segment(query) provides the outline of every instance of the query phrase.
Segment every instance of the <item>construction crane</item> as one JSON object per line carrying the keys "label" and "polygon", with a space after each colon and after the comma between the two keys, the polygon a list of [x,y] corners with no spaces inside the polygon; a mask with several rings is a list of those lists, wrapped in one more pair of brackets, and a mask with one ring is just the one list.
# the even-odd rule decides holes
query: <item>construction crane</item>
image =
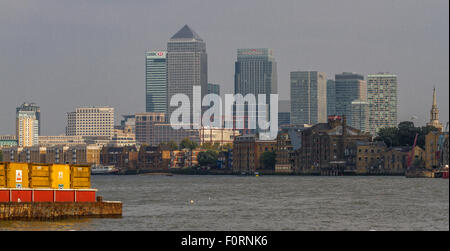
{"label": "construction crane", "polygon": [[416,135],[414,141],[413,147],[412,147],[410,155],[408,156],[407,163],[407,169],[408,171],[411,167],[413,158],[414,157],[415,149],[417,143],[418,135],[420,134],[416,133]]}

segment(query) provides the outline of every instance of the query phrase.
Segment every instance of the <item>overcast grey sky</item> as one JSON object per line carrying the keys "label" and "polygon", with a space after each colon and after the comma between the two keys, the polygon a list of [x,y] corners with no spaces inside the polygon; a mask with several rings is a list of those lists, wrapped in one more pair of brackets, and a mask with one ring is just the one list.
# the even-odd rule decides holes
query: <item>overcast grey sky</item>
{"label": "overcast grey sky", "polygon": [[237,48],[264,47],[272,48],[278,64],[278,87],[281,99],[289,98],[289,72],[296,70],[314,70],[326,72],[329,78],[344,71],[356,72],[365,75],[380,72],[392,72],[398,74],[399,84],[399,121],[408,120],[414,115],[419,117],[415,122],[422,125],[428,120],[432,102],[432,88],[436,85],[442,122],[447,122],[449,117],[449,0],[280,0],[276,1],[260,0],[150,0],[146,1],[92,0],[87,1],[61,0],[0,0],[0,134],[15,134],[15,108],[23,102],[35,102],[41,106],[42,130],[43,135],[55,135],[64,133],[66,124],[66,113],[84,105],[108,105],[116,108],[116,121],[120,121],[120,115],[145,111],[145,75],[144,54],[147,49],[165,49],[168,39],[186,23],[206,41],[208,57],[208,82],[220,83],[222,93],[233,93],[234,69]]}

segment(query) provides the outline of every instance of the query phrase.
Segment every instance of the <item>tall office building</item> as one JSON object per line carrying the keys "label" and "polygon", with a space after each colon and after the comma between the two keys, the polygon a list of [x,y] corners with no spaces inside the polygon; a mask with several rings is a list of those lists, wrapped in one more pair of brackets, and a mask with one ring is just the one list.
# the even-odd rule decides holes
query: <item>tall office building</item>
{"label": "tall office building", "polygon": [[290,100],[281,100],[279,101],[278,114],[278,124],[279,128],[281,125],[287,125],[291,124],[291,118],[290,120],[291,112],[290,114],[291,109],[291,105]]}
{"label": "tall office building", "polygon": [[372,135],[376,135],[380,128],[397,126],[397,86],[398,84],[397,75],[388,73],[379,73],[377,74],[369,74],[367,80],[367,85],[369,109],[369,117],[370,132]]}
{"label": "tall office building", "polygon": [[78,108],[73,112],[67,113],[67,119],[66,136],[103,137],[112,138],[114,133],[114,108],[108,107],[81,107],[83,108]]}
{"label": "tall office building", "polygon": [[27,147],[39,144],[38,143],[39,127],[39,121],[35,111],[26,110],[22,110],[16,109],[16,133],[17,145],[20,147]]}
{"label": "tall office building", "polygon": [[[170,119],[172,112],[179,107],[170,107],[170,102],[173,95],[180,94],[184,94],[188,96],[192,108],[194,103],[193,96],[193,87],[197,86],[201,87],[201,100],[207,94],[207,61],[206,44],[201,37],[188,26],[186,25],[168,40],[167,49],[168,90],[168,97],[169,111],[168,118]],[[193,122],[193,115],[191,110],[189,110],[191,117],[191,122]],[[199,118],[199,113],[194,115]]]}
{"label": "tall office building", "polygon": [[38,104],[32,103],[23,103],[21,106],[16,108],[16,113],[18,113],[21,111],[30,111],[35,113],[36,120],[38,121],[38,135],[41,135],[41,126],[40,111],[40,107],[36,105]]}
{"label": "tall office building", "polygon": [[327,123],[327,83],[326,74],[322,72],[312,71],[297,71],[290,73],[291,93],[291,124],[308,124],[313,125],[319,123]]}
{"label": "tall office building", "polygon": [[166,59],[167,54],[166,51],[147,51],[146,54],[146,112],[160,112],[167,113],[168,104],[167,103],[167,64]]}
{"label": "tall office building", "polygon": [[207,94],[216,94],[220,96],[220,85],[211,83],[208,83],[208,87],[207,90],[208,88]]}
{"label": "tall office building", "polygon": [[367,85],[364,76],[355,73],[343,72],[345,73],[335,75],[335,104],[336,110],[335,115],[346,116],[347,120],[347,124],[351,125],[352,123],[351,119],[352,115],[351,110],[351,105],[354,100],[367,101]]}
{"label": "tall office building", "polygon": [[360,100],[353,100],[351,104],[351,115],[350,120],[352,121],[350,125],[351,126],[363,132],[369,132],[369,106],[368,102]]}
{"label": "tall office building", "polygon": [[333,80],[327,80],[327,115],[330,116],[336,115],[336,94],[335,81]]}
{"label": "tall office building", "polygon": [[[266,48],[262,48],[256,49],[253,48],[249,49],[237,49],[237,60],[235,63],[235,94],[240,94],[245,97],[248,94],[254,94],[256,98],[256,102],[258,103],[258,94],[266,94],[266,108],[267,118],[270,119],[269,113],[270,109],[270,94],[278,94],[277,85],[277,64],[273,55],[273,50]],[[248,111],[255,111],[255,119],[257,125],[258,116],[264,116],[264,114],[258,112],[256,107],[251,107],[245,106],[243,110],[246,112],[245,116],[248,116]],[[245,128],[248,128],[248,119],[244,119],[244,124]]]}

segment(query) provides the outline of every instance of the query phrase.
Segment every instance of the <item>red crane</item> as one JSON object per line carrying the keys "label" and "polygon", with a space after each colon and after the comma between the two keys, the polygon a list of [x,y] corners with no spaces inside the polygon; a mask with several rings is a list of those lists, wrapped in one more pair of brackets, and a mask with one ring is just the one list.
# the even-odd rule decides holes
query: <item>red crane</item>
{"label": "red crane", "polygon": [[412,164],[412,162],[414,155],[416,145],[418,136],[419,135],[417,132],[414,140],[414,142],[410,155],[408,156],[407,163],[407,169],[409,170]]}

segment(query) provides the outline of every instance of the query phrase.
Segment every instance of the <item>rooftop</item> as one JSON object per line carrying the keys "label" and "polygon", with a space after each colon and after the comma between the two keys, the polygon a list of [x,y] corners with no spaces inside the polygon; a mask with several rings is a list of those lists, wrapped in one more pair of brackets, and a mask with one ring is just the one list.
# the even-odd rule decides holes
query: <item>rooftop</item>
{"label": "rooftop", "polygon": [[192,39],[199,40],[203,41],[201,37],[187,25],[186,25],[181,29],[176,33],[176,34],[171,37],[171,41],[173,39]]}

